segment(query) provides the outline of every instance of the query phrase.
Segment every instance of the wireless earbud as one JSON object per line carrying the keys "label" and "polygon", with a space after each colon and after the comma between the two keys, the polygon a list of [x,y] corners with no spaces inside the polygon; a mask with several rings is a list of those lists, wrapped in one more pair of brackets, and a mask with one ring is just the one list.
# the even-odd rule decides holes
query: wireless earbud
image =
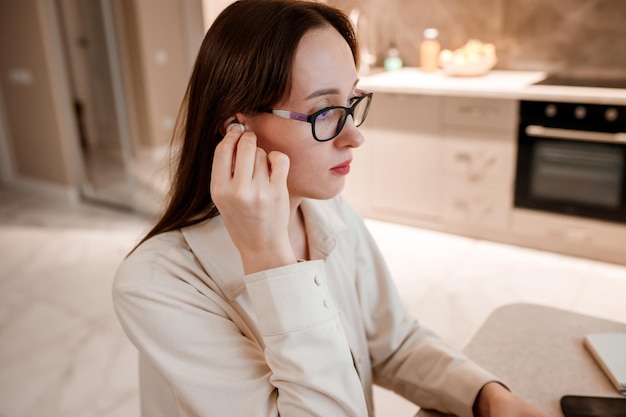
{"label": "wireless earbud", "polygon": [[239,126],[241,130],[242,134],[245,130],[245,126],[244,125],[239,123],[233,122],[228,125],[226,129],[226,132],[231,131],[229,130],[235,126]]}

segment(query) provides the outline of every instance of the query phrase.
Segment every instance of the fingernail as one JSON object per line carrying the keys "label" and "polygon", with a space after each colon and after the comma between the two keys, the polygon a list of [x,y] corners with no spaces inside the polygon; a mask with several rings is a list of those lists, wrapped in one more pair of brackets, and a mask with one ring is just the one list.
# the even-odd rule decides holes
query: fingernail
{"label": "fingernail", "polygon": [[243,124],[237,123],[232,123],[227,126],[226,131],[228,132],[233,128],[237,126],[242,134],[245,130],[245,128]]}

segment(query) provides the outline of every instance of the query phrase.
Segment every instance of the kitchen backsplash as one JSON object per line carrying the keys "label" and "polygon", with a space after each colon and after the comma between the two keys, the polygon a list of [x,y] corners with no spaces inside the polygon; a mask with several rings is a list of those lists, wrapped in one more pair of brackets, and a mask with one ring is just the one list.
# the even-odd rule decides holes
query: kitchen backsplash
{"label": "kitchen backsplash", "polygon": [[453,49],[460,47],[469,39],[476,39],[495,44],[498,57],[497,69],[506,69],[555,71],[560,70],[572,70],[587,75],[626,76],[626,0],[383,0],[328,0],[329,3],[340,7],[348,12],[356,8],[367,18],[372,35],[372,42],[380,66],[390,44],[395,43],[406,66],[419,66],[419,46],[424,28],[434,27],[439,30],[442,48]]}

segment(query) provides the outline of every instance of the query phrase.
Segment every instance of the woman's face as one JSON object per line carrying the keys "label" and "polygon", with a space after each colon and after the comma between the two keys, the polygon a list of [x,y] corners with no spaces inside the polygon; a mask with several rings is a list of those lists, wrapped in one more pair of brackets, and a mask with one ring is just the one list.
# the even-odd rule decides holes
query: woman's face
{"label": "woman's face", "polygon": [[[243,116],[246,130],[254,132],[257,136],[258,146],[268,152],[275,150],[285,153],[290,158],[290,169],[287,183],[291,199],[301,198],[328,199],[340,193],[344,185],[352,155],[352,149],[363,144],[363,138],[355,126],[352,116],[348,118],[342,131],[335,139],[325,142],[318,142],[313,137],[310,123],[283,118],[269,113]],[[351,50],[341,35],[332,26],[310,30],[301,40],[296,52],[293,68],[291,91],[289,97],[274,106],[274,109],[310,114],[329,106],[348,106],[350,99],[354,97],[358,78]]]}

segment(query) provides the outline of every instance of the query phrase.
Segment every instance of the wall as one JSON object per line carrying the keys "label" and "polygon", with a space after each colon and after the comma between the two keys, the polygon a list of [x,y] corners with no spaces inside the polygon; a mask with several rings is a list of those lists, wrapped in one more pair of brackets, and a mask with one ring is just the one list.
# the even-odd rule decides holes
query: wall
{"label": "wall", "polygon": [[[626,0],[385,0],[328,0],[348,11],[357,6],[368,15],[374,28],[380,58],[391,40],[396,42],[407,65],[418,65],[418,48],[423,29],[432,26],[439,27],[443,47],[456,48],[472,37],[497,44],[499,59],[498,68],[551,70],[564,66],[584,71],[626,74],[626,24]],[[15,176],[63,186],[76,186],[76,171],[72,157],[72,140],[76,140],[75,128],[66,114],[63,89],[51,44],[49,15],[45,8],[53,4],[53,0],[0,1],[0,88],[7,140],[3,153],[10,149],[12,155],[3,155],[2,160],[12,162]],[[129,79],[128,92],[133,94],[134,132],[139,145],[147,147],[159,147],[168,143],[189,74],[194,47],[187,44],[192,41],[182,24],[185,9],[193,9],[200,0],[117,0],[132,11],[124,28],[130,39],[126,50],[132,58],[126,69]],[[211,7],[205,9],[205,19],[211,20],[230,0],[210,0]],[[5,173],[6,161],[3,165],[3,177],[11,177]],[[182,8],[181,1],[192,2]]]}
{"label": "wall", "polygon": [[217,16],[230,4],[233,3],[233,0],[202,0],[203,18],[204,28],[208,29]]}
{"label": "wall", "polygon": [[[69,79],[63,54],[61,34],[55,14],[55,0],[0,1],[0,107],[3,111],[1,141],[2,178],[25,183],[29,181],[52,187],[61,186],[65,190],[76,190],[81,176],[78,133],[71,104]],[[195,56],[203,32],[199,0],[113,0],[120,27],[122,62],[131,114],[131,128],[136,145],[147,149],[169,145],[173,128],[191,69],[191,55]]]}
{"label": "wall", "polygon": [[44,2],[35,0],[0,1],[0,80],[7,135],[16,176],[34,181],[41,181],[63,186],[74,184],[70,159],[63,137],[66,129],[60,122],[57,110],[59,102],[55,69],[48,60],[47,53],[50,47],[46,26],[42,24],[41,17],[46,12],[41,9]]}
{"label": "wall", "polygon": [[137,19],[134,2],[125,0],[115,0],[114,5],[115,17],[118,23],[119,37],[125,41],[120,43],[121,64],[126,86],[125,95],[128,111],[128,123],[133,144],[133,148],[149,147],[150,130],[148,114],[146,84],[143,78],[144,66],[141,51],[141,46],[136,23]]}
{"label": "wall", "polygon": [[172,131],[190,74],[187,55],[185,57],[186,43],[182,26],[181,8],[176,0],[133,0],[134,21],[126,25],[127,33],[132,37],[134,46],[131,50],[135,61],[133,71],[134,75],[131,86],[138,92],[138,115],[145,120],[142,131],[145,135],[138,139],[143,147],[155,147],[164,146],[170,143]]}
{"label": "wall", "polygon": [[497,68],[505,69],[554,70],[565,68],[585,72],[626,75],[626,0],[479,0],[329,0],[330,3],[349,11],[354,8],[362,10],[368,17],[375,33],[379,65],[390,42],[396,42],[406,65],[419,65],[418,50],[424,28],[435,27],[439,29],[442,46],[449,49],[457,48],[469,39],[474,38],[496,44],[499,61]]}

